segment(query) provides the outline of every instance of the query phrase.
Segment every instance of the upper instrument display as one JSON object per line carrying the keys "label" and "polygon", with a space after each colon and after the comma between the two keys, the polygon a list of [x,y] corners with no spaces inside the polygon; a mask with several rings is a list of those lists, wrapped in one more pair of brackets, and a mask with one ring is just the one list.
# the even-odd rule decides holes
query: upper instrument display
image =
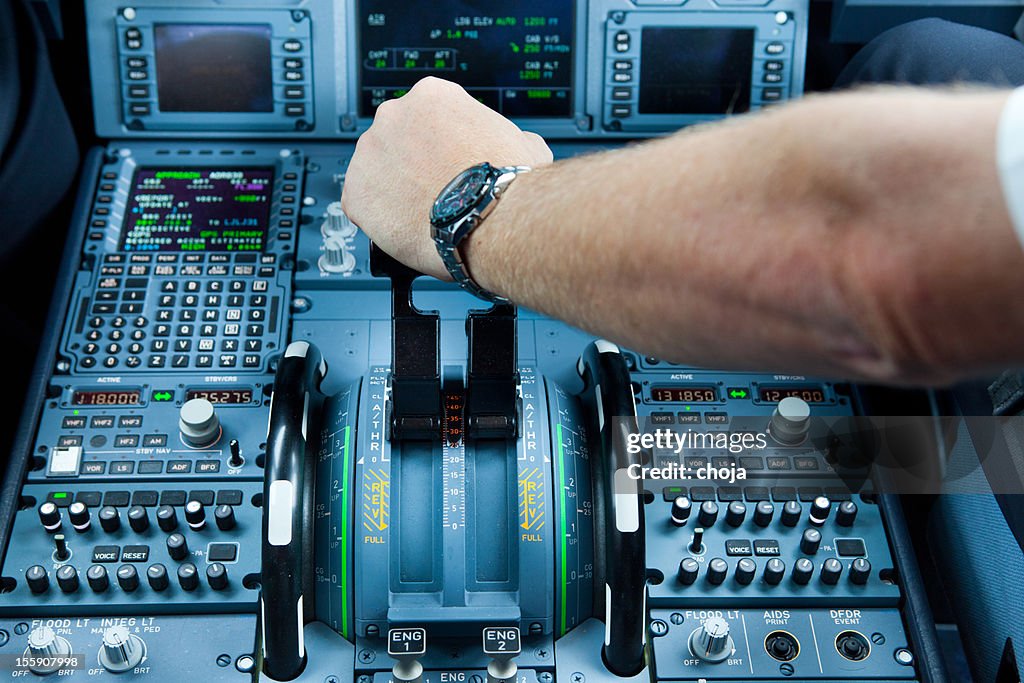
{"label": "upper instrument display", "polygon": [[508,117],[535,117],[562,118],[572,116],[574,3],[569,1],[527,0],[498,6],[491,2],[442,0],[434,3],[396,3],[385,0],[363,0],[358,8],[360,74],[359,115],[371,117],[382,101],[403,95],[417,80],[430,75],[458,82],[480,101]]}

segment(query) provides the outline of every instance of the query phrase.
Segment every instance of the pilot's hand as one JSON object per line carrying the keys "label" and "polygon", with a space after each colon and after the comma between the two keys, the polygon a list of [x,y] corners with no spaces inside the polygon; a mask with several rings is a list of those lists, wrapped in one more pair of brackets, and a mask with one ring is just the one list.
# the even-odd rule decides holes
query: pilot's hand
{"label": "pilot's hand", "polygon": [[540,166],[552,162],[552,153],[540,136],[520,130],[515,124],[479,102],[458,85],[429,76],[421,80],[403,97],[381,103],[370,128],[360,137],[346,174],[341,201],[345,214],[381,248],[410,267],[442,279],[450,279],[431,239],[429,213],[434,200],[447,183],[466,168],[485,161],[497,166],[514,165]]}

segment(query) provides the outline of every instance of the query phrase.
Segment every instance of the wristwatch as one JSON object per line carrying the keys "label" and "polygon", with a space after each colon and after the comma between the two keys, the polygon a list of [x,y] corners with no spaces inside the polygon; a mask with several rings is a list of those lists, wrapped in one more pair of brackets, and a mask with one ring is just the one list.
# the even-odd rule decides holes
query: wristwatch
{"label": "wristwatch", "polygon": [[495,302],[502,302],[507,300],[484,289],[472,278],[460,246],[490,213],[495,207],[503,192],[519,174],[531,170],[528,166],[495,167],[485,162],[464,170],[445,186],[436,199],[432,207],[430,217],[433,238],[442,261],[456,282],[466,291],[482,299]]}

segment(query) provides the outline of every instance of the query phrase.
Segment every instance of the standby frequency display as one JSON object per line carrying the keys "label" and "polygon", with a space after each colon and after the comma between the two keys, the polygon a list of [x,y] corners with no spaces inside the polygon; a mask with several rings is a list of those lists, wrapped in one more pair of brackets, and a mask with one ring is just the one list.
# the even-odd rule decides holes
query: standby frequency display
{"label": "standby frequency display", "polygon": [[270,168],[142,168],[135,173],[121,238],[121,248],[126,251],[259,251],[264,248],[271,203],[273,172]]}
{"label": "standby frequency display", "polygon": [[485,104],[507,116],[563,118],[572,114],[574,2],[531,0],[498,5],[477,0],[466,2],[445,1],[426,3],[365,0],[359,3],[360,115],[371,116],[382,101],[403,95],[420,78],[434,76],[457,82]]}

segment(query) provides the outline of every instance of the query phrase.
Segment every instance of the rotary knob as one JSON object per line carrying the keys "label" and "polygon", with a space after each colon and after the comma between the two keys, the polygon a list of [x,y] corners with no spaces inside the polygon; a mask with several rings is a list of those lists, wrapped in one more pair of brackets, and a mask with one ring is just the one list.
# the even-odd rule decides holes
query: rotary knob
{"label": "rotary knob", "polygon": [[178,526],[178,522],[176,510],[171,505],[161,505],[156,512],[156,516],[159,528],[166,532],[172,532],[176,530]]}
{"label": "rotary knob", "polygon": [[731,655],[734,650],[734,645],[730,633],[729,623],[723,618],[715,616],[703,621],[702,625],[691,634],[689,642],[691,651],[694,655],[707,662],[714,663],[723,661]]}
{"label": "rotary knob", "polygon": [[853,526],[855,520],[858,512],[858,506],[852,501],[843,501],[838,506],[835,519],[837,525],[845,527],[849,527]]}
{"label": "rotary knob", "polygon": [[73,528],[80,533],[87,531],[90,527],[91,523],[91,516],[88,508],[84,503],[75,501],[68,509],[69,519]]}
{"label": "rotary knob", "polygon": [[105,506],[99,510],[98,515],[102,529],[109,533],[116,532],[120,527],[120,520],[118,511],[115,507],[109,506]]}
{"label": "rotary knob", "polygon": [[753,520],[756,525],[763,528],[769,526],[773,517],[775,509],[773,503],[766,501],[761,501],[756,504],[754,514]]}
{"label": "rotary knob", "polygon": [[190,500],[185,507],[185,517],[189,527],[196,532],[200,530],[206,525],[206,515],[205,508],[201,502],[197,500]]}
{"label": "rotary knob", "polygon": [[188,562],[178,566],[177,574],[179,583],[182,589],[186,591],[192,591],[197,589],[199,584],[198,570],[194,563]]}
{"label": "rotary knob", "polygon": [[843,570],[843,565],[837,558],[829,558],[823,563],[820,576],[821,582],[827,585],[837,585]]}
{"label": "rotary knob", "polygon": [[783,579],[785,572],[785,564],[780,558],[770,558],[765,566],[764,581],[770,585],[778,585]]}
{"label": "rotary knob", "polygon": [[871,571],[871,564],[866,558],[857,558],[850,565],[849,581],[856,585],[865,585],[870,577]]}
{"label": "rotary knob", "polygon": [[158,592],[165,590],[169,587],[169,581],[167,569],[163,564],[158,563],[149,566],[146,573],[148,582],[152,589]]}
{"label": "rotary knob", "polygon": [[172,559],[179,561],[184,560],[189,554],[189,550],[187,545],[187,541],[184,535],[176,532],[171,534],[166,541],[166,545],[168,552]]}
{"label": "rotary knob", "polygon": [[742,585],[749,585],[755,576],[757,568],[756,562],[749,558],[743,558],[738,561],[736,568],[735,575],[736,582]]}
{"label": "rotary knob", "polygon": [[106,591],[109,586],[109,577],[105,567],[98,564],[94,564],[87,570],[86,575],[88,583],[93,592],[100,593]]}
{"label": "rotary knob", "polygon": [[802,513],[801,505],[797,501],[791,500],[784,504],[781,516],[781,523],[787,527],[794,527],[799,523]]}
{"label": "rotary knob", "polygon": [[816,526],[822,526],[828,518],[831,508],[831,502],[826,496],[818,496],[813,501],[809,515],[809,522]]}
{"label": "rotary knob", "polygon": [[801,552],[808,555],[817,554],[822,538],[821,534],[817,529],[809,528],[803,532],[800,543],[800,548]]}
{"label": "rotary knob", "polygon": [[45,568],[40,565],[34,565],[25,570],[25,579],[30,591],[34,594],[41,594],[48,590],[50,583],[48,574]]}
{"label": "rotary knob", "polygon": [[53,502],[44,502],[38,509],[38,514],[42,525],[49,533],[54,533],[60,529],[61,525],[61,514],[59,509]]}
{"label": "rotary knob", "polygon": [[727,506],[726,513],[726,520],[727,524],[733,527],[737,527],[741,526],[745,518],[746,512],[746,507],[744,503],[739,501],[733,501]]}
{"label": "rotary knob", "polygon": [[143,640],[137,636],[130,633],[126,627],[118,625],[109,628],[104,631],[101,649],[99,655],[99,663],[111,673],[120,673],[130,670],[143,662],[146,656],[146,646]]}
{"label": "rotary knob", "polygon": [[343,240],[335,236],[325,238],[323,245],[323,253],[318,260],[318,264],[321,271],[331,273],[343,273],[350,272],[355,268],[356,259]]}
{"label": "rotary knob", "polygon": [[813,574],[814,566],[812,562],[806,558],[799,558],[795,563],[792,575],[793,582],[799,585],[804,585],[808,584]]}
{"label": "rotary knob", "polygon": [[228,531],[234,529],[236,525],[236,519],[233,506],[224,504],[226,505],[220,505],[215,508],[214,515],[216,526],[222,531]]}
{"label": "rotary knob", "polygon": [[77,591],[80,584],[78,572],[74,566],[70,565],[61,565],[56,571],[56,577],[58,585],[61,591],[67,594],[73,593]]}
{"label": "rotary knob", "polygon": [[810,425],[810,407],[807,402],[797,397],[786,397],[778,404],[770,420],[769,431],[774,440],[783,445],[796,445],[802,443],[806,438]]}
{"label": "rotary knob", "polygon": [[352,237],[356,234],[357,228],[351,221],[344,212],[340,202],[331,202],[326,208],[325,219],[321,227],[321,233],[324,238],[337,237],[343,239]]}
{"label": "rotary knob", "polygon": [[221,426],[213,404],[206,399],[197,398],[188,401],[182,405],[179,415],[179,427],[182,439],[186,444],[195,448],[206,448],[217,442],[221,435]]}
{"label": "rotary knob", "polygon": [[679,496],[674,499],[671,509],[671,522],[676,526],[683,526],[687,521],[691,513],[692,508],[692,504],[689,498],[685,496]]}
{"label": "rotary knob", "polygon": [[706,576],[709,583],[713,585],[719,585],[723,583],[726,577],[728,570],[728,564],[722,558],[715,558],[709,561]]}
{"label": "rotary knob", "polygon": [[56,672],[59,668],[60,660],[66,658],[72,654],[71,644],[64,638],[57,635],[50,626],[40,626],[33,629],[28,635],[28,646],[25,652],[27,656],[39,662],[38,665],[29,667],[32,672],[38,675],[46,675]]}
{"label": "rotary knob", "polygon": [[717,518],[719,511],[718,505],[713,501],[706,501],[701,504],[698,515],[698,524],[702,527],[709,527],[713,526]]}
{"label": "rotary knob", "polygon": [[679,582],[684,585],[692,585],[697,579],[699,571],[699,564],[694,558],[684,558],[679,564],[677,575]]}
{"label": "rotary knob", "polygon": [[139,533],[146,531],[149,527],[149,521],[147,509],[140,505],[135,505],[130,507],[127,514],[130,527],[135,531]]}

